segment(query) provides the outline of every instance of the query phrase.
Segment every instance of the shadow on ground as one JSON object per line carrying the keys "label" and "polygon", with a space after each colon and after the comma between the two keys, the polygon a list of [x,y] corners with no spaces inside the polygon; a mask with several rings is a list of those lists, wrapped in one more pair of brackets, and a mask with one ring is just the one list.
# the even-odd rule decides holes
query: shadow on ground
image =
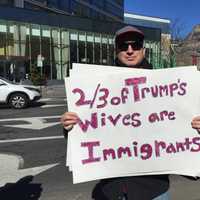
{"label": "shadow on ground", "polygon": [[2,187],[0,189],[0,199],[5,200],[39,200],[40,197],[42,192],[42,184],[38,183],[31,183],[33,180],[33,176],[27,176],[14,183],[8,183]]}
{"label": "shadow on ground", "polygon": [[27,108],[34,107],[39,107],[47,104],[44,102],[36,102],[38,101],[30,103],[29,107]]}
{"label": "shadow on ground", "polygon": [[[24,108],[27,109],[33,107],[39,107],[47,104],[44,102],[39,102],[35,101],[37,102],[31,102],[29,106],[28,104],[28,107]],[[0,103],[0,109],[14,109],[9,106],[10,105]]]}

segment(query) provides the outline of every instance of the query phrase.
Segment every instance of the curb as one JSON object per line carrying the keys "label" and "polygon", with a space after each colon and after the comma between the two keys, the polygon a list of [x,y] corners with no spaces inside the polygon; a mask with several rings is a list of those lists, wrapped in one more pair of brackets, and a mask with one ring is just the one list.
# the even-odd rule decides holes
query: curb
{"label": "curb", "polygon": [[5,174],[5,172],[8,173],[8,172],[23,168],[24,164],[24,159],[20,156],[16,154],[10,153],[0,153],[0,174]]}

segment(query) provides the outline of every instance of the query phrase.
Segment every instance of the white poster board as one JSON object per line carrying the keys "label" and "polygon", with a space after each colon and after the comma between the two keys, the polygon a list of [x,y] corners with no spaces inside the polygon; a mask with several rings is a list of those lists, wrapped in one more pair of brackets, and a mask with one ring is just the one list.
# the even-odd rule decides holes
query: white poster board
{"label": "white poster board", "polygon": [[83,75],[74,73],[66,82],[66,91],[69,110],[77,113],[80,119],[69,135],[68,150],[68,164],[72,170],[73,174],[73,182],[78,183],[92,180],[112,177],[145,175],[152,174],[168,174],[168,173],[198,176],[200,172],[200,137],[196,131],[190,127],[192,118],[200,114],[200,102],[199,93],[197,87],[200,83],[199,73],[195,68],[189,67],[175,68],[159,70],[145,70],[141,69],[120,71],[120,73],[111,73],[110,70],[97,73],[98,69],[94,69],[87,74],[86,66]]}

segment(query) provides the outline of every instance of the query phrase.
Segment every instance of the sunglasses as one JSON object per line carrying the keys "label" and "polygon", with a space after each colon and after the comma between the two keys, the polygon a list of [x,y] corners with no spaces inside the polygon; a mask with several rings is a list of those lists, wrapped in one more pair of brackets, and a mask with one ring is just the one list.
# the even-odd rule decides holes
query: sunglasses
{"label": "sunglasses", "polygon": [[129,47],[129,44],[133,50],[141,50],[143,47],[143,43],[138,41],[136,42],[125,42],[119,45],[118,48],[119,50],[123,51],[127,51]]}

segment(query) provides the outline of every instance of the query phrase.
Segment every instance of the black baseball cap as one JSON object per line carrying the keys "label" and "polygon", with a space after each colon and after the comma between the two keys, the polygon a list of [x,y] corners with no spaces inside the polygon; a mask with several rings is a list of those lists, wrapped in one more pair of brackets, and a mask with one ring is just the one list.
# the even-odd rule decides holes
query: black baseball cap
{"label": "black baseball cap", "polygon": [[131,26],[126,26],[122,28],[117,31],[115,35],[115,45],[118,46],[122,44],[123,42],[128,41],[133,41],[143,43],[144,39],[144,33],[142,31],[135,27]]}

